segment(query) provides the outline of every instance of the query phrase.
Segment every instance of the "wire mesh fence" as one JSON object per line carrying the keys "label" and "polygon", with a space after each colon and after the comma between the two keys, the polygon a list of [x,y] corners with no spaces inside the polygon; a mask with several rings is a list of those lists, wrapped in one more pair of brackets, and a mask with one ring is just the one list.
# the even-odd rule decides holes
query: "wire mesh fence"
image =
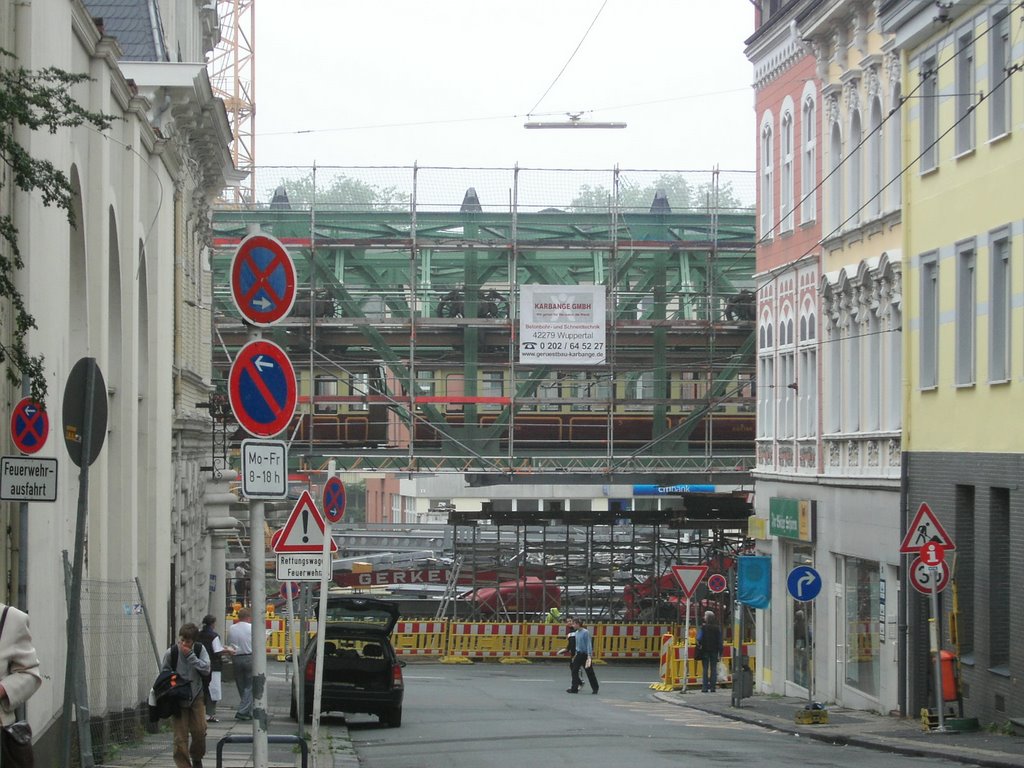
{"label": "wire mesh fence", "polygon": [[84,580],[82,586],[82,628],[85,653],[85,682],[87,686],[92,750],[96,764],[106,764],[122,745],[136,742],[143,734],[148,714],[146,704],[150,688],[158,669],[158,662],[145,617],[143,601],[137,584],[134,580],[116,581]]}

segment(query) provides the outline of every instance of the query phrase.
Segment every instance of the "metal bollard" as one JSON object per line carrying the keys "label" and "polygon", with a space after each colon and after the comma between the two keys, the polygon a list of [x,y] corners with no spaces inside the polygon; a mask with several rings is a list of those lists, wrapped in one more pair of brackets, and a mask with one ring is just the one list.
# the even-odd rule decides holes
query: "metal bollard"
{"label": "metal bollard", "polygon": [[[305,740],[296,735],[274,734],[268,734],[267,739],[268,744],[298,744],[301,750],[302,768],[308,768],[308,746]],[[216,753],[216,768],[222,768],[223,752],[225,744],[246,743],[252,744],[254,737],[250,734],[230,734],[223,737],[218,741]]]}

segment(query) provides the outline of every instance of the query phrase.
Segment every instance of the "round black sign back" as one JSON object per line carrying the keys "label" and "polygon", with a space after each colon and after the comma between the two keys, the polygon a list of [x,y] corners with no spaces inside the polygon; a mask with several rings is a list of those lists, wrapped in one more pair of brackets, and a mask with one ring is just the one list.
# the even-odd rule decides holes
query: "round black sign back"
{"label": "round black sign back", "polygon": [[[91,410],[91,419],[88,449],[89,465],[94,462],[100,451],[104,442],[107,429],[107,390],[102,374],[94,358],[81,358],[74,366],[66,383],[63,402],[63,422],[64,440],[71,459],[77,466],[82,467],[83,444],[86,412]],[[91,399],[87,400],[87,389],[91,381]]]}

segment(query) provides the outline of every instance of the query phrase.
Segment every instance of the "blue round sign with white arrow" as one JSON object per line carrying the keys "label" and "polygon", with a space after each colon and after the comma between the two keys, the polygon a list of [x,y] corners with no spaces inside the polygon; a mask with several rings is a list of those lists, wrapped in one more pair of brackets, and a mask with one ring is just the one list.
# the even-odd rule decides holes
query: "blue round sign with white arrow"
{"label": "blue round sign with white arrow", "polygon": [[822,580],[820,575],[813,567],[801,565],[794,568],[790,573],[787,580],[787,588],[792,597],[803,602],[814,600],[820,592],[822,585]]}
{"label": "blue round sign with white arrow", "polygon": [[229,401],[233,412],[241,427],[256,437],[271,437],[278,434],[289,425],[294,415],[297,403],[297,388],[294,369],[285,351],[270,341],[259,339],[248,343],[240,350],[232,364],[229,375]]}

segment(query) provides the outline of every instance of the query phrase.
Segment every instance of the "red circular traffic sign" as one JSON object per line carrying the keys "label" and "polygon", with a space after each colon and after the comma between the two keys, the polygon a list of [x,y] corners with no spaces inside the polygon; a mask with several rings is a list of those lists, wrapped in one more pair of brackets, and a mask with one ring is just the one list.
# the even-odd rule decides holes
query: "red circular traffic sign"
{"label": "red circular traffic sign", "polygon": [[914,559],[910,567],[909,580],[914,589],[923,594],[931,595],[933,587],[933,579],[935,583],[935,591],[940,592],[944,590],[950,581],[950,570],[947,562],[943,560],[934,566],[926,565],[919,556]]}
{"label": "red circular traffic sign", "polygon": [[725,576],[719,573],[716,573],[709,576],[706,581],[709,590],[713,593],[720,593],[726,590],[727,586],[727,580]]}
{"label": "red circular traffic sign", "polygon": [[340,521],[344,515],[347,501],[346,489],[340,478],[330,477],[324,487],[322,503],[323,512],[328,522],[334,523]]}
{"label": "red circular traffic sign", "polygon": [[44,407],[33,399],[26,397],[19,401],[14,408],[11,419],[11,434],[14,444],[22,453],[31,454],[38,452],[46,442],[49,430],[49,419]]}
{"label": "red circular traffic sign", "polygon": [[254,234],[247,237],[239,244],[231,265],[230,281],[232,296],[239,311],[245,319],[258,326],[269,326],[290,314],[296,295],[296,274],[294,264],[284,245],[274,237],[261,234]]}
{"label": "red circular traffic sign", "polygon": [[945,548],[936,542],[929,542],[921,547],[919,557],[923,564],[927,566],[938,566],[945,561]]}
{"label": "red circular traffic sign", "polygon": [[286,353],[278,345],[266,340],[258,339],[248,343],[240,350],[232,364],[229,376],[229,400],[233,413],[244,430],[257,437],[271,437],[278,434],[289,425],[294,415],[297,403],[297,388],[294,369]]}

